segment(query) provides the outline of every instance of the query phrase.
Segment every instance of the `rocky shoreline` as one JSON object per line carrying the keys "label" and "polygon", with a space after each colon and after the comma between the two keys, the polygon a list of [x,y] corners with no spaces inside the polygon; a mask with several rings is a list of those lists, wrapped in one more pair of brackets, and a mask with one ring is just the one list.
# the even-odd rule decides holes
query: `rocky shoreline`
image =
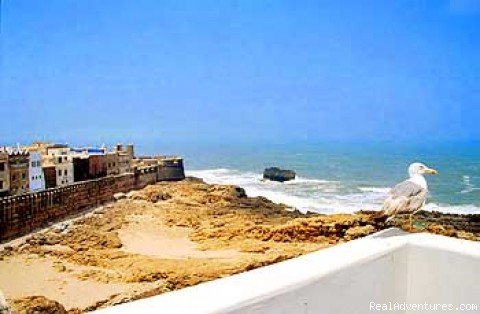
{"label": "rocky shoreline", "polygon": [[[33,313],[34,309],[49,313],[79,313],[159,294],[274,263],[371,234],[388,227],[375,211],[362,211],[355,214],[322,215],[313,213],[302,214],[281,204],[276,204],[262,197],[248,198],[244,190],[236,186],[209,185],[198,179],[190,178],[180,182],[160,183],[127,194],[124,199],[97,209],[75,220],[64,222],[5,245],[0,252],[0,287],[12,308],[19,313]],[[406,217],[400,217],[392,223],[411,232],[429,232],[476,241],[480,240],[480,215],[459,215],[430,212],[421,212],[416,215],[414,229],[406,226]]]}

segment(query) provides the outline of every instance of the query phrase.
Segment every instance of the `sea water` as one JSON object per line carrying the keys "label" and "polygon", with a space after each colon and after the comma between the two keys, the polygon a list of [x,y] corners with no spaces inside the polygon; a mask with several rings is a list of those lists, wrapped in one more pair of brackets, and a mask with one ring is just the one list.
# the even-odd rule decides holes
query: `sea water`
{"label": "sea water", "polygon": [[[480,145],[476,143],[395,144],[389,143],[336,143],[330,143],[242,144],[190,144],[174,148],[176,152],[184,155],[187,175],[203,178],[208,183],[232,184],[243,187],[249,196],[264,196],[276,202],[280,202],[303,211],[313,211],[321,213],[348,213],[364,209],[379,209],[392,186],[408,177],[407,172],[408,165],[413,162],[420,161],[439,171],[439,175],[427,177],[430,192],[425,209],[456,213],[480,213]],[[283,183],[262,180],[262,173],[265,167],[275,166],[296,171],[298,176],[295,180]]]}

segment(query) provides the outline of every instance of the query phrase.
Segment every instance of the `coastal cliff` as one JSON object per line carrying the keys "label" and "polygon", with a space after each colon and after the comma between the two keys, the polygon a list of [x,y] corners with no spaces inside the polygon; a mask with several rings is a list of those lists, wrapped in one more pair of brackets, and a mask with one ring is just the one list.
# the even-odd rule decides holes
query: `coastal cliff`
{"label": "coastal cliff", "polygon": [[[354,214],[321,215],[313,213],[303,214],[261,197],[249,198],[241,187],[221,185],[209,185],[198,179],[188,178],[180,182],[161,182],[127,194],[125,198],[95,209],[74,220],[66,221],[6,244],[0,252],[0,286],[12,307],[23,310],[43,302],[74,312],[88,311],[174,290],[274,263],[371,234],[388,226],[372,212],[361,212]],[[423,225],[422,230],[413,228],[412,232],[426,231],[473,240],[480,240],[477,216],[458,216],[423,212],[418,215],[418,222]],[[400,216],[395,224],[402,225],[406,222]]]}

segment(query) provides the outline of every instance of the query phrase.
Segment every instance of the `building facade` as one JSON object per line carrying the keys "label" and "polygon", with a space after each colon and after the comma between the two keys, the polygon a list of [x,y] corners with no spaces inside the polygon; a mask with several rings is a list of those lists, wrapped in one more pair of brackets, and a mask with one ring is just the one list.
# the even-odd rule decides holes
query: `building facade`
{"label": "building facade", "polygon": [[2,150],[1,152],[0,150],[0,197],[7,195],[8,195],[10,188],[10,179],[8,161],[8,154],[6,151]]}
{"label": "building facade", "polygon": [[107,152],[105,156],[106,168],[106,172],[107,176],[120,174],[119,159],[119,154],[116,152]]}
{"label": "building facade", "polygon": [[62,186],[74,183],[74,170],[72,156],[65,154],[56,155],[54,161],[55,159],[55,165],[57,186]]}
{"label": "building facade", "polygon": [[45,182],[45,178],[42,166],[42,157],[41,153],[37,152],[29,152],[29,187],[30,191],[34,192],[44,190],[46,187]]}
{"label": "building facade", "polygon": [[75,182],[79,182],[89,180],[89,160],[88,155],[74,155],[73,157],[74,173],[74,180]]}
{"label": "building facade", "polygon": [[9,195],[16,195],[25,193],[29,191],[29,154],[26,150],[16,149],[11,149],[8,153],[9,182],[10,186]]}
{"label": "building facade", "polygon": [[106,155],[90,155],[88,159],[89,161],[89,177],[90,179],[94,179],[104,177],[107,175]]}
{"label": "building facade", "polygon": [[120,144],[119,144],[117,145],[116,146],[115,151],[118,155],[118,167],[119,173],[129,173],[133,171],[132,165],[132,161],[134,157],[134,146],[132,145],[124,146]]}
{"label": "building facade", "polygon": [[43,169],[45,180],[45,185],[46,189],[55,188],[57,183],[57,179],[55,165],[46,165],[42,167]]}
{"label": "building facade", "polygon": [[[52,145],[46,148],[47,154],[43,156],[43,160],[46,166],[51,167],[52,165],[55,166],[55,170],[56,184],[57,187],[66,185],[74,183],[74,173],[73,160],[70,148],[66,145]],[[51,180],[51,174],[49,174],[49,180]]]}
{"label": "building facade", "polygon": [[125,153],[119,153],[118,156],[118,167],[119,173],[131,173],[132,171],[132,159],[130,155]]}

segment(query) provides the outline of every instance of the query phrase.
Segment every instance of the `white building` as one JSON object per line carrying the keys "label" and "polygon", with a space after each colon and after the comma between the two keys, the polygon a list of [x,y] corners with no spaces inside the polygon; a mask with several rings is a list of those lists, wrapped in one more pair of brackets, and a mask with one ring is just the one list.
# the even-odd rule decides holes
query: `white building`
{"label": "white building", "polygon": [[58,187],[63,186],[74,183],[74,170],[73,157],[70,149],[65,145],[54,145],[47,148],[47,156],[44,156],[44,159],[48,165],[54,165],[56,173],[56,186]]}
{"label": "white building", "polygon": [[45,188],[45,179],[42,166],[42,157],[41,153],[37,152],[30,152],[29,177],[30,175],[29,182],[29,187],[32,192],[44,190]]}

